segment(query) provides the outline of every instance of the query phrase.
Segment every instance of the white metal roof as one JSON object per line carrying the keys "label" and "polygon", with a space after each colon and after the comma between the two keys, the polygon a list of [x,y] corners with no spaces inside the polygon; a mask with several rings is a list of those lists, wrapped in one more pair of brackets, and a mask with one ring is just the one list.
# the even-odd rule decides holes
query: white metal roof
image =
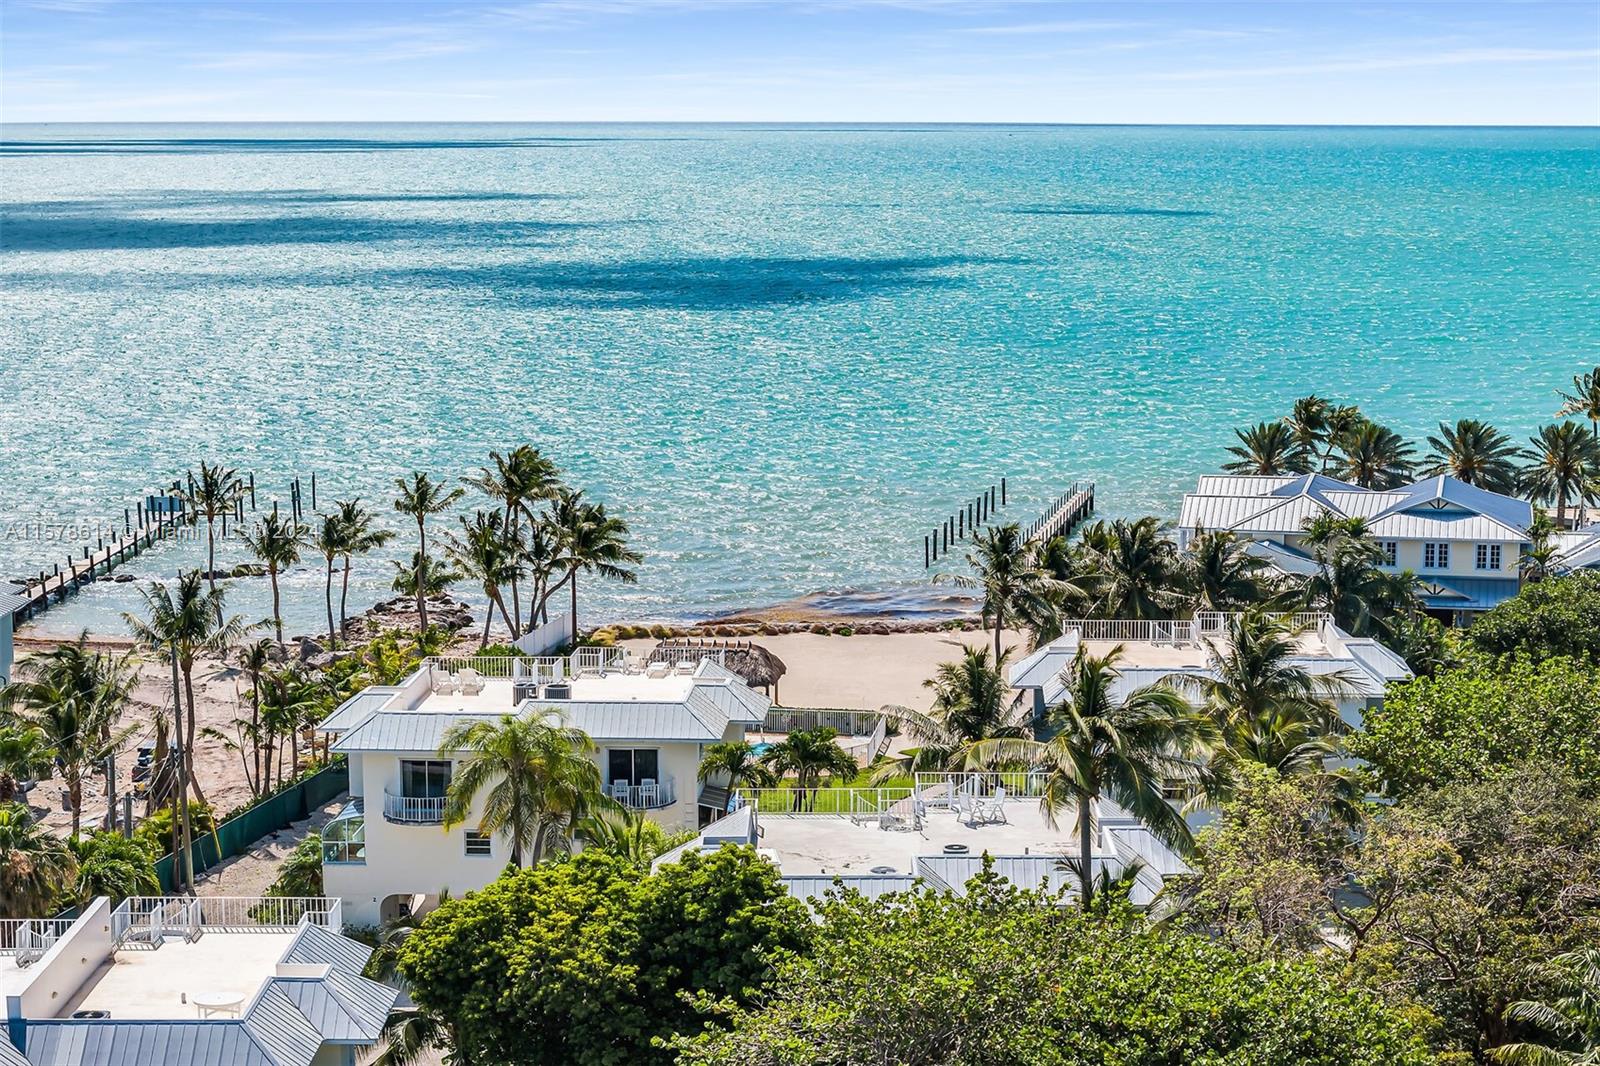
{"label": "white metal roof", "polygon": [[499,715],[405,711],[382,711],[373,715],[360,725],[348,731],[332,744],[332,750],[338,752],[377,751],[382,752],[435,753],[445,734],[459,722],[494,721]]}

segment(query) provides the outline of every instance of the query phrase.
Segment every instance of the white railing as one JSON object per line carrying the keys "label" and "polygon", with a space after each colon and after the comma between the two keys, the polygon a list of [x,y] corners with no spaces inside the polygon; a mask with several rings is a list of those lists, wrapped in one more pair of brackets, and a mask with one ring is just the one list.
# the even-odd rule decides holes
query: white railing
{"label": "white railing", "polygon": [[788,733],[819,728],[832,728],[842,736],[870,736],[884,726],[882,713],[878,711],[828,708],[790,708],[772,707],[759,730],[765,733]]}
{"label": "white railing", "polygon": [[74,923],[74,919],[56,918],[10,919],[0,921],[0,955],[14,955],[17,967],[24,967],[41,958]]}
{"label": "white railing", "polygon": [[[1157,620],[1110,619],[1082,619],[1064,620],[1061,624],[1063,632],[1076,632],[1081,641],[1167,644],[1197,644],[1204,638],[1215,638],[1226,635],[1228,620],[1240,617],[1237,613],[1215,612],[1198,612],[1193,619]],[[1296,629],[1317,629],[1331,617],[1324,612],[1301,612],[1271,616],[1287,622]]]}
{"label": "white railing", "polygon": [[192,899],[169,897],[129,897],[114,909],[111,916],[113,940],[118,947],[141,943],[157,948],[166,935],[181,935],[192,941],[208,930],[220,932],[263,932],[292,930],[303,924],[323,925],[335,932],[342,931],[342,902],[339,898],[319,897],[199,897]]}
{"label": "white railing", "polygon": [[677,801],[674,778],[667,777],[659,781],[637,784],[622,781],[612,782],[606,786],[606,794],[614,800],[631,809],[659,809],[673,805]]}
{"label": "white railing", "polygon": [[1035,799],[1042,795],[1045,777],[1042,773],[1027,771],[974,771],[970,772],[920,772],[914,775],[914,785],[918,798],[933,808],[950,807],[960,796],[975,799],[991,799],[1003,788],[1008,799]]}
{"label": "white railing", "polygon": [[470,669],[484,679],[554,681],[579,676],[592,676],[622,669],[627,661],[627,649],[612,647],[581,647],[568,657],[515,655],[497,656],[436,656],[425,658],[424,665],[431,671],[441,671],[457,678],[463,670]]}
{"label": "white railing", "polygon": [[886,717],[880,715],[876,724],[868,739],[867,748],[867,755],[869,763],[885,750],[888,738],[888,721]]}
{"label": "white railing", "polygon": [[394,794],[385,789],[384,816],[388,821],[409,824],[430,825],[443,823],[446,797],[411,797]]}
{"label": "white railing", "polygon": [[912,798],[913,788],[900,786],[875,788],[845,788],[833,787],[804,790],[793,788],[739,789],[730,802],[730,810],[752,805],[760,814],[835,815],[854,815],[869,811],[885,811],[893,804]]}

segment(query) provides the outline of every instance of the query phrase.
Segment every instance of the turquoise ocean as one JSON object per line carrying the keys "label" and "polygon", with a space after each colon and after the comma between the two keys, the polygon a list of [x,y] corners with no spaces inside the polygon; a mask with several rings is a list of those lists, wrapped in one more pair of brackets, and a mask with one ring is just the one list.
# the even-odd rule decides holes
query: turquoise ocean
{"label": "turquoise ocean", "polygon": [[[62,559],[86,526],[121,522],[122,508],[205,457],[256,473],[259,501],[287,500],[287,480],[317,472],[319,502],[357,495],[386,513],[394,477],[416,468],[453,478],[483,462],[488,450],[532,442],[630,523],[645,558],[637,587],[585,587],[587,618],[691,618],[820,592],[910,615],[928,609],[923,533],[1004,475],[1011,505],[997,517],[1027,522],[1072,480],[1095,480],[1102,514],[1175,513],[1183,491],[1219,463],[1234,426],[1275,416],[1308,391],[1351,402],[1413,439],[1447,418],[1484,417],[1523,439],[1556,410],[1556,389],[1600,354],[1600,130],[1518,129],[320,124],[5,126],[0,137],[0,577],[21,577]],[[119,630],[136,586],[103,582],[38,621],[44,631]],[[309,564],[289,580],[291,624],[310,629],[321,615],[321,574]],[[128,567],[137,577],[165,576],[200,559],[195,544],[171,544]],[[371,559],[356,572],[352,609],[387,594],[388,560]],[[236,582],[235,608],[265,614],[264,582]]]}

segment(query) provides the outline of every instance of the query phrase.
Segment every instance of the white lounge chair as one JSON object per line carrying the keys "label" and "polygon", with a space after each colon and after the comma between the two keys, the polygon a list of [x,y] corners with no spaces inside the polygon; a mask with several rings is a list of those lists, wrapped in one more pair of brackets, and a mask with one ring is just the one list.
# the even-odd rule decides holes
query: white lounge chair
{"label": "white lounge chair", "polygon": [[696,666],[694,662],[687,660],[677,662],[676,673],[680,675],[691,675],[695,672]]}
{"label": "white lounge chair", "polygon": [[986,824],[998,824],[1009,823],[1004,806],[1006,792],[1003,786],[997,788],[992,798],[987,802],[978,802],[975,811],[975,818],[978,822]]}
{"label": "white lounge chair", "polygon": [[477,695],[483,691],[485,684],[483,677],[470,667],[464,667],[461,671],[459,676],[460,692],[465,695]]}
{"label": "white lounge chair", "polygon": [[459,684],[456,677],[443,668],[437,667],[430,669],[432,690],[435,694],[454,694],[459,691]]}
{"label": "white lounge chair", "polygon": [[648,664],[645,672],[647,677],[654,678],[663,678],[669,675],[672,666],[667,662],[658,660]]}
{"label": "white lounge chair", "polygon": [[974,825],[975,815],[972,797],[963,791],[957,796],[954,805],[957,820],[969,826]]}

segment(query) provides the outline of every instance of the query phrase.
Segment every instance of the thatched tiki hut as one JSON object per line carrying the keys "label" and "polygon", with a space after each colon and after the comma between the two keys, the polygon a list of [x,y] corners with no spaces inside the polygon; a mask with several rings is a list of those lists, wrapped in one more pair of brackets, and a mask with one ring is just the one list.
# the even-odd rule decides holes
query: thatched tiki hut
{"label": "thatched tiki hut", "polygon": [[680,638],[660,643],[650,654],[650,658],[671,661],[696,658],[708,651],[721,651],[723,666],[753,688],[759,688],[766,692],[774,702],[778,702],[778,681],[786,672],[786,667],[782,660],[766,648],[748,641],[738,641]]}

